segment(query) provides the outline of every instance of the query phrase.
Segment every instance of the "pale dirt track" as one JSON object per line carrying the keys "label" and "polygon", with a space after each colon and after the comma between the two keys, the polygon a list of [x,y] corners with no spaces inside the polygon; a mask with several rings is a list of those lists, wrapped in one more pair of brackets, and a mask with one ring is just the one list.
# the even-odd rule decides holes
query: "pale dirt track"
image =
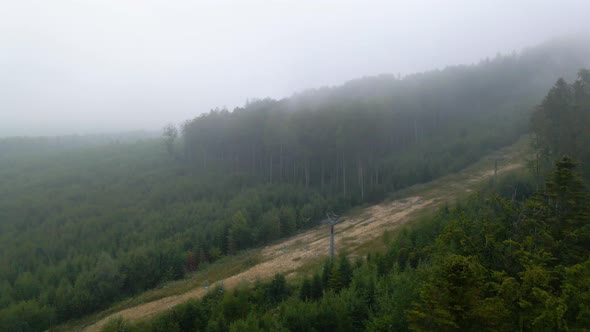
{"label": "pale dirt track", "polygon": [[[493,170],[475,170],[468,168],[459,174],[444,177],[429,184],[417,193],[396,200],[383,203],[366,208],[356,216],[344,217],[342,222],[336,225],[335,245],[345,242],[348,252],[353,253],[356,248],[365,243],[377,240],[387,230],[395,228],[409,220],[409,216],[417,211],[437,206],[444,202],[452,201],[458,192],[470,192],[483,182],[493,176]],[[329,226],[323,225],[310,230],[263,249],[261,262],[245,271],[212,284],[212,287],[222,284],[224,288],[232,288],[243,284],[248,285],[257,280],[269,279],[277,273],[291,274],[304,265],[327,256],[329,244]],[[84,327],[82,331],[97,332],[111,319],[119,316],[126,320],[133,321],[139,320],[167,310],[190,299],[198,298],[207,293],[202,287],[179,295],[171,296],[123,310],[110,315],[89,326]],[[498,173],[501,173],[523,167],[522,159],[502,166]]]}

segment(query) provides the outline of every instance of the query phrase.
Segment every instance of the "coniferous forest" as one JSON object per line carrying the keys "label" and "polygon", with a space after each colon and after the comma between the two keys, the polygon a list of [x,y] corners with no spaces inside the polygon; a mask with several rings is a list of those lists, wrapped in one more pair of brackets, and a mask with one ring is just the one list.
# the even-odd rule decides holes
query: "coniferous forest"
{"label": "coniferous forest", "polygon": [[587,184],[590,177],[590,73],[580,69],[589,65],[590,49],[587,44],[561,40],[469,65],[399,77],[385,75],[354,80],[340,86],[302,92],[282,100],[257,99],[233,110],[216,109],[176,126],[168,125],[158,139],[142,133],[108,139],[103,137],[20,138],[0,139],[0,331],[42,331],[99,311],[125,299],[191,273],[225,257],[281,239],[318,224],[327,211],[343,213],[356,206],[379,202],[395,191],[458,171],[493,151],[513,143],[524,134],[532,133],[536,154],[530,164],[534,183],[522,182],[524,194],[516,198],[491,189],[436,214],[399,234],[388,246],[389,250],[353,260],[341,256],[298,284],[279,276],[250,288],[232,290],[214,289],[203,299],[189,302],[149,321],[134,324],[112,320],[106,331],[207,331],[442,330],[576,330],[590,326],[590,260],[590,204]]}
{"label": "coniferous forest", "polygon": [[[203,299],[189,301],[147,321],[132,324],[116,319],[110,321],[103,331],[460,331],[586,331],[590,325],[590,209],[589,173],[580,174],[587,162],[589,148],[583,143],[588,141],[584,130],[573,130],[590,126],[590,71],[583,69],[572,85],[560,78],[532,114],[531,126],[537,150],[537,158],[531,165],[531,171],[543,173],[544,184],[536,191],[534,178],[514,183],[514,179],[507,178],[498,186],[476,194],[454,207],[445,206],[434,216],[400,232],[384,253],[375,253],[353,261],[342,255],[333,262],[327,261],[319,271],[296,284],[290,283],[280,274],[268,282],[260,282],[252,287],[229,290],[218,288],[211,291]],[[510,186],[512,192],[503,192],[495,188]],[[518,188],[526,194],[518,196],[514,195]],[[547,169],[542,166],[550,162],[553,166]]]}

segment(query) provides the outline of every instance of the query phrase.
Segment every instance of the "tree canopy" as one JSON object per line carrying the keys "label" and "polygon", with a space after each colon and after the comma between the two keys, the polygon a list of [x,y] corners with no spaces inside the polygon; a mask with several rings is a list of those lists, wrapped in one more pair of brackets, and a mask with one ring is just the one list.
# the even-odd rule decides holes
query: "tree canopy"
{"label": "tree canopy", "polygon": [[[474,195],[460,206],[441,209],[437,215],[401,232],[390,244],[387,252],[368,255],[366,259],[352,265],[344,255],[332,263],[328,261],[313,277],[285,284],[284,277],[277,276],[270,282],[257,284],[250,288],[240,288],[223,294],[211,292],[203,300],[193,300],[147,321],[132,323],[112,320],[103,331],[192,331],[212,330],[219,331],[397,331],[547,331],[585,330],[590,322],[590,312],[587,307],[590,296],[590,241],[588,237],[590,197],[587,187],[578,176],[571,159],[563,158],[555,164],[543,189],[522,200],[514,200],[489,192]],[[559,198],[568,193],[567,208]]]}
{"label": "tree canopy", "polygon": [[[386,75],[355,80],[338,87],[307,91],[282,100],[260,99],[233,110],[213,110],[183,124],[176,139],[176,127],[168,127],[162,139],[134,140],[122,137],[15,138],[0,140],[0,330],[36,331],[107,308],[114,303],[173,279],[177,279],[221,257],[271,242],[317,223],[327,211],[342,212],[355,205],[379,201],[389,192],[457,171],[491,151],[510,144],[527,131],[528,112],[560,75],[570,80],[589,57],[587,46],[546,44],[517,55],[499,56],[470,66],[460,66],[398,78]],[[355,314],[341,326],[360,326],[368,313],[361,309],[367,305],[348,290],[351,283],[367,283],[366,297],[375,300],[369,281],[351,278],[351,267],[342,261],[311,281],[301,297],[317,299],[315,304],[295,303],[319,323],[318,329],[331,328],[335,317],[331,307],[345,312],[352,307],[337,294],[349,294]],[[565,241],[547,238],[547,248],[584,248],[580,241],[583,232],[563,234]],[[449,314],[464,315],[452,324],[461,324],[481,316],[470,303],[456,302],[462,308]],[[458,253],[448,267],[465,266],[476,276],[482,262]],[[587,88],[584,73],[568,94],[576,110],[585,99],[577,96]],[[399,266],[417,268],[416,255],[402,254]],[[275,303],[298,293],[285,291],[278,277]],[[388,292],[409,300],[415,289]],[[285,316],[304,327],[310,323],[284,311]],[[245,317],[233,306],[228,317]],[[562,222],[577,228],[578,220],[573,217]],[[570,271],[572,277],[585,271],[583,265]],[[225,323],[220,317],[211,324],[222,329]],[[335,293],[320,299],[320,288]],[[376,263],[381,276],[390,268]],[[240,326],[254,324],[255,317],[247,318]],[[412,283],[406,277],[392,276],[402,283]],[[572,282],[572,291],[585,286]],[[496,260],[498,253],[486,247]],[[395,317],[406,317],[396,310]]]}

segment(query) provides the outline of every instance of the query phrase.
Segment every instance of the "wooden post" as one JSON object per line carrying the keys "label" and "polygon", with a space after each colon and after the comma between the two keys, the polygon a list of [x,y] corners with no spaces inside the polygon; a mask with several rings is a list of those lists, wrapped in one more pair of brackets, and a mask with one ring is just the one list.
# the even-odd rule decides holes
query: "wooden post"
{"label": "wooden post", "polygon": [[333,261],[334,253],[334,225],[336,225],[332,222],[331,221],[330,228],[330,234],[331,238],[330,239],[330,261]]}

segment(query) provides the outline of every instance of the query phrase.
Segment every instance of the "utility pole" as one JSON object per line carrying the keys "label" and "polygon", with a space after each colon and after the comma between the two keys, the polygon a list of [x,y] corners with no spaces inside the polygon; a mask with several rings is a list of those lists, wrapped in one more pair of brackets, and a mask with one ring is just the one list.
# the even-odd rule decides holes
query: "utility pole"
{"label": "utility pole", "polygon": [[333,261],[334,253],[334,233],[335,235],[334,228],[335,224],[339,222],[338,221],[339,216],[338,216],[333,213],[326,213],[328,222],[330,225],[330,261]]}
{"label": "utility pole", "polygon": [[330,261],[334,260],[333,259],[334,253],[334,224],[331,224],[330,227]]}

